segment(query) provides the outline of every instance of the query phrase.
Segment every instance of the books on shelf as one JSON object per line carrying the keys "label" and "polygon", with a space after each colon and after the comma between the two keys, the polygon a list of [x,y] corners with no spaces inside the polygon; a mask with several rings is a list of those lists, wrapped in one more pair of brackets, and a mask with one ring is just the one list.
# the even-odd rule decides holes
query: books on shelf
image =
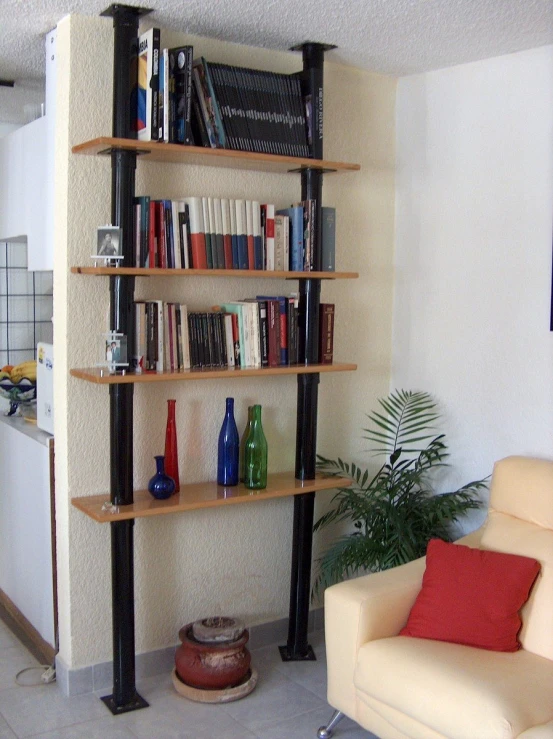
{"label": "books on shelf", "polygon": [[310,118],[313,114],[311,100],[302,93],[301,75],[290,75],[207,61],[204,57],[193,58],[193,47],[189,45],[164,49],[160,45],[160,29],[152,28],[138,38],[138,78],[136,108],[138,139],[291,156],[312,157]]}
{"label": "books on shelf", "polygon": [[[139,372],[176,372],[188,369],[221,368],[227,367],[244,368],[278,367],[299,362],[298,295],[292,294],[288,296],[265,296],[222,302],[210,311],[192,311],[184,304],[154,300],[136,301],[135,306],[135,344],[133,352],[133,369]],[[320,304],[320,364],[330,364],[333,358],[334,304]]]}

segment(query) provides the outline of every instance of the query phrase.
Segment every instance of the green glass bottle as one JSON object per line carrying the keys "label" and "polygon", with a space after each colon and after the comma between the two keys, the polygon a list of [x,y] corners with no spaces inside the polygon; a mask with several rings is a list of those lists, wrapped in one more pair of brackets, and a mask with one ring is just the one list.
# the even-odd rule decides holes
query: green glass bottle
{"label": "green glass bottle", "polygon": [[267,471],[268,449],[267,442],[263,430],[261,422],[261,405],[254,405],[252,409],[252,420],[245,447],[245,470],[244,483],[247,488],[252,489],[264,489],[267,485]]}
{"label": "green glass bottle", "polygon": [[240,443],[239,460],[239,464],[240,482],[244,482],[245,476],[245,451],[246,441],[248,437],[251,427],[253,419],[253,406],[248,406],[248,419],[242,435]]}

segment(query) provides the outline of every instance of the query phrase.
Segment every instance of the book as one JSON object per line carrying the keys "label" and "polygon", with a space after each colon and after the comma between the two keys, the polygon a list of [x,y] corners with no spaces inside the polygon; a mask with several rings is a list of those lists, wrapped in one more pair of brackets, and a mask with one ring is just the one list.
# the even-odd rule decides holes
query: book
{"label": "book", "polygon": [[287,271],[290,269],[289,260],[289,217],[281,214],[275,214],[275,221],[274,254],[274,267],[275,271]]}
{"label": "book", "polygon": [[238,269],[248,269],[248,246],[246,230],[246,204],[245,200],[235,200],[236,221],[236,225],[238,252]]}
{"label": "book", "polygon": [[236,207],[236,203],[234,199],[229,199],[230,221],[231,244],[232,252],[232,269],[239,269],[238,242],[237,222]]}
{"label": "book", "polygon": [[138,139],[148,141],[158,139],[159,129],[158,106],[160,38],[160,29],[152,28],[139,36],[138,51],[137,96],[137,122],[136,127]]}
{"label": "book", "polygon": [[254,269],[259,270],[265,269],[265,258],[263,241],[262,237],[261,216],[261,204],[257,201],[252,201],[252,221],[253,243]]}
{"label": "book", "polygon": [[199,107],[211,148],[220,148],[222,145],[217,135],[215,113],[206,75],[203,60],[193,60],[193,79],[199,104]]}
{"label": "book", "polygon": [[256,300],[277,301],[279,308],[279,336],[280,340],[279,344],[280,356],[280,365],[288,365],[288,311],[287,306],[288,298],[284,296],[275,296],[257,295]]}
{"label": "book", "polygon": [[252,270],[256,268],[255,265],[254,240],[253,225],[253,203],[250,199],[245,201],[246,213],[246,228],[248,269]]}
{"label": "book", "polygon": [[202,203],[202,198],[198,197],[189,197],[184,199],[184,203],[189,207],[190,225],[190,235],[192,258],[192,262],[191,267],[195,269],[207,269],[206,244],[204,226]]}
{"label": "book", "polygon": [[225,255],[224,240],[222,220],[222,206],[220,198],[210,198],[210,209],[213,208],[214,218],[214,227],[216,244],[217,266],[218,269],[225,269]]}
{"label": "book", "polygon": [[332,364],[333,360],[334,323],[335,305],[330,303],[321,303],[319,310],[319,364]]}
{"label": "book", "polygon": [[192,104],[192,75],[193,47],[188,45],[169,49],[169,56],[170,78],[172,78],[170,98],[172,135],[171,140],[177,143],[188,145],[192,144],[191,118]]}
{"label": "book", "polygon": [[276,269],[275,264],[275,206],[272,204],[262,204],[261,207],[263,217],[264,229],[264,268],[273,271]]}
{"label": "book", "polygon": [[224,261],[224,265],[225,269],[233,269],[233,264],[232,236],[231,234],[231,215],[229,199],[225,198],[221,198],[221,214],[223,239]]}
{"label": "book", "polygon": [[169,118],[170,112],[169,91],[169,52],[167,48],[163,48],[160,53],[159,71],[158,112],[158,140],[167,143],[170,141],[170,133]]}
{"label": "book", "polygon": [[285,215],[289,217],[289,247],[290,271],[303,271],[304,265],[304,215],[302,206],[293,206],[289,208],[278,210],[278,215]]}
{"label": "book", "polygon": [[214,262],[214,256],[216,256],[214,233],[212,235],[212,227],[209,210],[208,197],[200,198],[202,206],[203,222],[204,229],[207,264],[207,268],[211,269],[216,266],[216,262]]}
{"label": "book", "polygon": [[321,210],[321,251],[322,257],[321,270],[331,272],[335,271],[335,245],[336,223],[336,208],[323,206]]}

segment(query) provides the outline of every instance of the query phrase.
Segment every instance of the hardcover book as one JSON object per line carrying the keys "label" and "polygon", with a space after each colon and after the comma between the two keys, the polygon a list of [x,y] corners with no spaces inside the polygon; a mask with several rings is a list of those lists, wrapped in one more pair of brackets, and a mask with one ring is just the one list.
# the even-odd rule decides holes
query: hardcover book
{"label": "hardcover book", "polygon": [[158,105],[159,77],[160,29],[152,28],[139,37],[138,54],[137,97],[137,123],[136,127],[139,140],[157,140],[159,131]]}

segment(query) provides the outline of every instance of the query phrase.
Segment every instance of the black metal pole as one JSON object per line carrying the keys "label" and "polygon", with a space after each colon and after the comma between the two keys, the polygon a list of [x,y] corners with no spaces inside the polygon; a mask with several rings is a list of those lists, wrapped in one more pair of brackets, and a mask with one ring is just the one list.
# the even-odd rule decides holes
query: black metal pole
{"label": "black metal pole", "polygon": [[[288,637],[286,645],[279,648],[283,661],[313,660],[317,658],[307,640],[309,611],[314,505],[315,493],[294,496],[294,512]],[[298,375],[296,447],[296,462],[295,477],[301,480],[311,480],[315,478],[316,466],[316,440],[319,373]],[[312,43],[306,43],[301,46],[304,67],[302,84],[305,95],[311,96],[312,108],[311,151],[314,159],[323,159],[323,77],[324,51],[334,46]],[[300,280],[300,295],[298,316],[299,362],[307,364],[317,364],[319,360],[319,348],[318,343],[319,329],[320,279]],[[321,270],[321,215],[323,171],[314,167],[301,170],[301,200],[315,200],[315,221],[312,240],[312,270]]]}
{"label": "black metal pole", "polygon": [[[145,707],[149,704],[136,692],[135,680],[134,573],[133,531],[134,519],[111,523],[112,599],[113,664],[113,694],[101,698],[114,715]],[[113,17],[114,35],[113,136],[119,138],[133,138],[131,100],[132,87],[131,52],[138,34],[138,18],[148,10],[122,5],[112,5],[101,14]],[[110,429],[111,503],[117,506],[133,503],[133,384],[110,385]],[[122,243],[123,265],[133,265],[133,202],[135,186],[136,152],[113,150],[112,155],[112,225],[122,228]],[[133,303],[134,297],[134,277],[114,276],[110,278],[110,329],[126,336],[128,352],[132,351],[134,336]]]}

